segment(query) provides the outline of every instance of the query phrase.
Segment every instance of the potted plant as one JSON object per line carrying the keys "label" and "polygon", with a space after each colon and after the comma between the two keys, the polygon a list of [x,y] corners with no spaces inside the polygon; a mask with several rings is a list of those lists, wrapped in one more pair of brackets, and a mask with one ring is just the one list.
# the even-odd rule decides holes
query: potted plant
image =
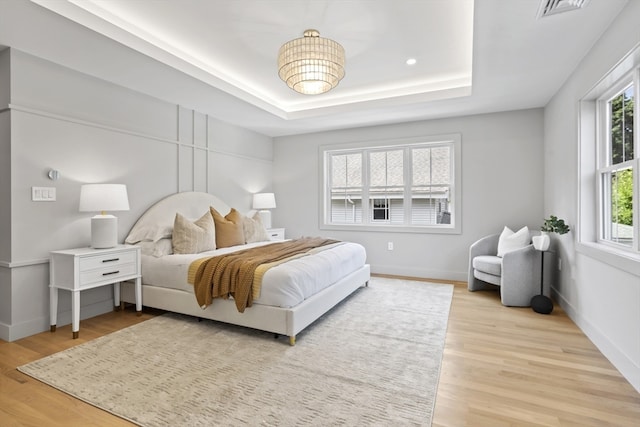
{"label": "potted plant", "polygon": [[549,218],[545,219],[540,231],[549,233],[554,232],[560,234],[560,235],[568,233],[570,231],[570,227],[566,224],[564,220],[557,217],[552,214]]}
{"label": "potted plant", "polygon": [[541,236],[534,236],[532,239],[533,244],[535,249],[539,250],[544,251],[548,250],[550,244],[550,240],[549,233],[556,233],[561,235],[569,232],[570,228],[563,219],[559,219],[556,215],[551,215],[549,218],[545,219],[541,228]]}

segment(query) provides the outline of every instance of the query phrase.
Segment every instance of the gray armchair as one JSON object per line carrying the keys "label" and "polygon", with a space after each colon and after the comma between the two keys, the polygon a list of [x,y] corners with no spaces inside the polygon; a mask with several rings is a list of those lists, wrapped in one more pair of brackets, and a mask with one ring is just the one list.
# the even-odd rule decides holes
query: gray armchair
{"label": "gray armchair", "polygon": [[[473,291],[500,287],[501,303],[506,306],[530,306],[531,297],[540,294],[541,252],[534,249],[532,243],[521,249],[506,253],[501,257],[497,256],[498,243],[500,234],[495,234],[482,238],[470,246],[469,257],[468,290]],[[532,232],[530,238],[537,233]]]}

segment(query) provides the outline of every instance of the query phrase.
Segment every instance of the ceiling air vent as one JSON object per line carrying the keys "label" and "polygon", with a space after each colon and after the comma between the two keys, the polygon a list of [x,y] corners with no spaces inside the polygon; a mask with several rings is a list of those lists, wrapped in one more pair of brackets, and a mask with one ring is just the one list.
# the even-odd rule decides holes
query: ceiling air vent
{"label": "ceiling air vent", "polygon": [[585,7],[589,0],[542,0],[540,6],[538,13],[538,18],[540,18],[551,15],[567,11],[577,10]]}

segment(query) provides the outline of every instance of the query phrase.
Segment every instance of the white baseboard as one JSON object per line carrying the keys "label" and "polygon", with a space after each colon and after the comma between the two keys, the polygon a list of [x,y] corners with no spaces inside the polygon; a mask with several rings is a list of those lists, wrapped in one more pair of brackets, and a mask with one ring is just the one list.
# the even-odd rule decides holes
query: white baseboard
{"label": "white baseboard", "polygon": [[[46,317],[41,317],[24,322],[11,325],[0,323],[0,339],[10,342],[29,336],[46,331],[50,329],[50,320],[47,315]],[[81,307],[80,314],[80,319],[85,319],[109,312],[113,310],[113,300],[110,299]],[[57,322],[57,326],[63,326],[71,323],[71,310],[58,313]]]}
{"label": "white baseboard", "polygon": [[371,272],[375,274],[384,274],[420,278],[459,281],[467,281],[468,275],[467,271],[463,272],[447,271],[438,270],[414,268],[401,267],[390,265],[375,265],[371,264]]}
{"label": "white baseboard", "polygon": [[7,324],[0,322],[0,339],[9,342],[10,340],[10,328]]}
{"label": "white baseboard", "polygon": [[42,318],[35,319],[32,319],[28,321],[11,325],[2,324],[0,327],[0,338],[9,342],[45,331],[49,328],[47,319]]}
{"label": "white baseboard", "polygon": [[573,321],[600,351],[638,392],[640,392],[640,367],[613,343],[596,327],[559,293],[554,287],[552,290],[552,297],[562,308]]}

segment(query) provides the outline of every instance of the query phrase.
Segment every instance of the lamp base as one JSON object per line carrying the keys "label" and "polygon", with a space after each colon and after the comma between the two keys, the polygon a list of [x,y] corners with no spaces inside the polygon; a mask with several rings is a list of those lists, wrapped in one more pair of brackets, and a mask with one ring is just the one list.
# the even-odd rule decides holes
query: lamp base
{"label": "lamp base", "polygon": [[266,229],[270,229],[272,224],[271,221],[271,212],[268,210],[259,210],[258,213],[263,224],[265,228]]}
{"label": "lamp base", "polygon": [[532,298],[530,303],[532,308],[536,313],[545,314],[550,314],[553,310],[553,304],[550,298],[549,298],[544,295],[537,295]]}
{"label": "lamp base", "polygon": [[110,215],[97,215],[91,218],[91,248],[102,249],[111,248],[117,246],[117,217]]}

